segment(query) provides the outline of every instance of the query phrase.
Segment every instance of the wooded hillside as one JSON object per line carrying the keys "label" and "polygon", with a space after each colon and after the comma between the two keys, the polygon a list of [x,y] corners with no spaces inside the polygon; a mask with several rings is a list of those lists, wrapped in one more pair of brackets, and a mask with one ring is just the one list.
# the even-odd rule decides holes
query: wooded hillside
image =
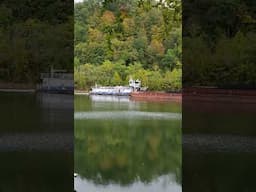
{"label": "wooded hillside", "polygon": [[181,27],[181,0],[164,0],[160,1],[152,0],[148,1],[140,0],[91,0],[75,4],[75,60],[75,85],[77,89],[88,89],[96,83],[102,85],[127,85],[130,77],[141,80],[143,85],[148,87],[152,90],[161,90],[172,91],[181,89],[181,53],[182,45],[181,38],[182,34]]}

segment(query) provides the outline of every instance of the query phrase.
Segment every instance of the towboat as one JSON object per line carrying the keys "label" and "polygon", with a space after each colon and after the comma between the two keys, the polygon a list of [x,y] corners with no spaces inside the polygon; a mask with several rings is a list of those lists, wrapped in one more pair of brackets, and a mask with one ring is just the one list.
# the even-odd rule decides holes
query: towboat
{"label": "towboat", "polygon": [[96,84],[95,86],[91,88],[90,94],[93,95],[108,95],[123,96],[127,96],[131,95],[132,92],[140,90],[141,86],[141,82],[140,80],[136,80],[130,79],[129,82],[129,86],[99,86]]}
{"label": "towboat", "polygon": [[114,86],[116,87],[93,87],[91,91],[90,92],[91,95],[109,95],[124,96],[128,96],[132,93],[133,89],[130,87],[118,86]]}

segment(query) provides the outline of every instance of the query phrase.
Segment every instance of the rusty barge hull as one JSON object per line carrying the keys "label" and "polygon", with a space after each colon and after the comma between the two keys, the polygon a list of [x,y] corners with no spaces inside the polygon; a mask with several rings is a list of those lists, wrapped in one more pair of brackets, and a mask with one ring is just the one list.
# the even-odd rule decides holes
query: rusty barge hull
{"label": "rusty barge hull", "polygon": [[173,93],[155,92],[134,92],[130,94],[132,100],[140,100],[157,101],[170,101],[181,102],[182,100],[182,94],[180,93]]}

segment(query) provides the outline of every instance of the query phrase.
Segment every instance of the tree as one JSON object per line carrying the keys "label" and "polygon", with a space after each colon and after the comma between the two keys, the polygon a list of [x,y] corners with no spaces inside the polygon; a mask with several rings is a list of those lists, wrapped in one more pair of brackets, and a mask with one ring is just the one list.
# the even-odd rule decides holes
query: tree
{"label": "tree", "polygon": [[[90,63],[97,78],[94,83],[105,85],[112,85],[121,84],[126,85],[130,77],[142,80],[143,86],[147,86],[153,90],[164,90],[162,85],[166,71],[170,71],[176,68],[180,68],[181,58],[181,20],[176,16],[180,14],[178,6],[180,6],[176,0],[170,1],[157,1],[153,0],[147,1],[139,1],[129,0],[97,0],[93,1],[85,1],[75,6],[75,31],[77,35],[75,39],[75,61],[78,68],[86,63]],[[167,16],[169,20],[166,20]]]}
{"label": "tree", "polygon": [[122,84],[122,80],[119,74],[117,73],[119,72],[114,72],[114,74],[111,82],[113,83],[111,84],[117,85],[121,85]]}

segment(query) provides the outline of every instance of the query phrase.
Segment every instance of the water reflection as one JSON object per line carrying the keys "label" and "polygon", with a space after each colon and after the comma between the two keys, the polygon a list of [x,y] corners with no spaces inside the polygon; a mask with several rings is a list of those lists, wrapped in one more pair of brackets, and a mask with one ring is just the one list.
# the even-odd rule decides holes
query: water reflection
{"label": "water reflection", "polygon": [[224,96],[220,99],[210,95],[202,97],[196,96],[183,96],[183,123],[182,127],[183,133],[183,151],[183,192],[196,192],[200,191],[219,192],[226,191],[237,192],[246,191],[250,192],[255,191],[255,181],[254,177],[256,170],[255,161],[256,163],[256,134],[255,127],[256,121],[255,116],[256,108],[254,96],[241,102],[239,97]]}
{"label": "water reflection", "polygon": [[132,110],[139,110],[140,108],[139,104],[135,102],[130,101],[129,97],[127,96],[118,96],[120,97],[115,96],[111,96],[95,95],[90,95],[89,100],[90,98],[92,110],[95,111],[103,111],[107,109],[116,110],[124,109],[127,110],[127,109]]}
{"label": "water reflection", "polygon": [[129,105],[124,106],[118,101],[111,101],[111,105],[107,102],[100,101],[102,110],[93,108],[95,100],[92,100],[85,96],[76,96],[75,101],[75,172],[79,174],[75,179],[75,188],[78,192],[87,191],[135,191],[157,191],[161,192],[170,191],[181,191],[181,121],[180,106],[172,103],[149,103],[145,102],[139,103],[134,103],[138,106],[138,110],[129,110]]}
{"label": "water reflection", "polygon": [[61,134],[64,132],[73,132],[73,124],[74,104],[72,95],[48,94],[22,93],[0,93],[0,107],[1,125],[0,130],[2,134],[27,133],[52,133],[57,132]]}
{"label": "water reflection", "polygon": [[41,94],[29,93],[0,93],[0,114],[1,118],[0,135],[0,157],[1,161],[0,168],[0,192],[11,192],[15,191],[24,192],[34,191],[41,192],[54,192],[73,191],[72,178],[73,180],[73,95],[68,95]]}
{"label": "water reflection", "polygon": [[112,183],[106,186],[107,185],[98,185],[90,181],[85,180],[79,177],[76,180],[76,187],[77,191],[86,192],[84,191],[97,192],[112,192],[116,191],[129,192],[155,192],[159,191],[160,188],[162,192],[181,192],[181,186],[175,182],[172,182],[175,180],[175,176],[171,175],[165,175],[153,180],[150,184],[150,185],[144,183],[138,180],[130,185],[126,186],[122,186]]}
{"label": "water reflection", "polygon": [[118,102],[127,103],[131,103],[129,99],[129,96],[120,96],[116,97],[118,96],[104,95],[105,96],[101,95],[90,95],[90,99],[93,103],[95,102],[97,103],[102,102],[106,103],[107,102],[112,102],[110,103],[116,102],[114,103]]}

